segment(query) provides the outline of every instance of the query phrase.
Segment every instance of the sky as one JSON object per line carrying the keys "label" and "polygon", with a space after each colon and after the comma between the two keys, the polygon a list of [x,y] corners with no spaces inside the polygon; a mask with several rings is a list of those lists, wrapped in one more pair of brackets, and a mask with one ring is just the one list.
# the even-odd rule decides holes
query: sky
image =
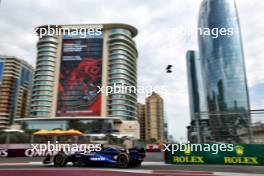
{"label": "sky", "polygon": [[[187,50],[198,50],[196,33],[190,34],[179,32],[185,29],[194,29],[197,27],[198,15],[201,0],[110,0],[73,0],[75,1],[64,0],[2,0],[0,7],[0,54],[7,55],[16,56],[25,60],[35,66],[36,60],[36,43],[38,39],[34,32],[34,28],[40,25],[49,24],[78,24],[125,23],[136,27],[139,32],[135,39],[139,53],[138,62],[138,86],[163,86],[167,91],[160,94],[164,99],[165,115],[168,121],[169,134],[173,135],[175,140],[186,140],[186,127],[190,121],[188,90],[185,55]],[[263,19],[264,15],[264,1],[258,0],[237,0],[237,6],[239,12],[242,34],[247,74],[251,105],[251,109],[264,109],[264,97],[263,93],[264,89],[264,52],[263,48],[264,44],[264,23]],[[171,74],[165,73],[165,69],[168,64],[173,65]],[[147,94],[139,94],[139,102],[144,102]]]}

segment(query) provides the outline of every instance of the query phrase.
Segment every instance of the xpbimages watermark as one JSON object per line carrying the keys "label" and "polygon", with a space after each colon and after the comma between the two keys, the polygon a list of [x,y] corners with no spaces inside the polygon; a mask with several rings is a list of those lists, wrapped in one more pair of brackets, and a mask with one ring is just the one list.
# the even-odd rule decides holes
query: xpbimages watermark
{"label": "xpbimages watermark", "polygon": [[64,26],[62,27],[58,25],[46,25],[48,26],[43,26],[35,29],[36,34],[41,38],[44,36],[58,36],[60,35],[65,36],[63,35],[77,36],[81,38],[85,38],[88,36],[94,36],[94,37],[102,35],[103,27],[102,25],[96,25],[75,27],[77,26]]}
{"label": "xpbimages watermark", "polygon": [[170,37],[177,38],[177,36],[194,36],[198,34],[198,35],[202,36],[206,36],[214,38],[214,39],[219,37],[220,36],[232,36],[237,32],[235,28],[228,27],[216,28],[196,28],[189,26],[178,26],[176,27],[170,27],[162,29],[161,28],[161,33],[170,35]]}
{"label": "xpbimages watermark", "polygon": [[196,151],[203,152],[201,151],[209,152],[213,154],[218,154],[219,151],[224,152],[230,151],[228,152],[234,151],[234,144],[192,144],[189,142],[185,143],[169,144],[163,144],[163,151],[171,152],[173,154],[179,151],[184,152],[189,152]]}
{"label": "xpbimages watermark", "polygon": [[54,155],[59,152],[62,152],[66,154],[72,154],[76,152],[86,152],[101,151],[102,149],[102,145],[100,144],[62,144],[57,141],[55,141],[55,143],[48,141],[47,143],[41,144],[31,144],[32,148],[25,151],[25,155],[28,156],[34,156],[38,155],[39,156],[43,156],[47,154],[48,152],[50,155]]}
{"label": "xpbimages watermark", "polygon": [[115,83],[111,86],[97,86],[98,90],[97,93],[102,93],[106,95],[107,96],[110,94],[128,94],[132,93],[143,94],[149,94],[153,92],[166,93],[168,93],[168,91],[165,86],[132,86],[128,86],[123,83]]}

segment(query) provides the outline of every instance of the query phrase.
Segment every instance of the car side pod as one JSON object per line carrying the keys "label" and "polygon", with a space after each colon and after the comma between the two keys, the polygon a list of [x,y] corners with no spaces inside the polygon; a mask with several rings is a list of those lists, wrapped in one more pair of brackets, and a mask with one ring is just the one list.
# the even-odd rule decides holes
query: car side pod
{"label": "car side pod", "polygon": [[55,155],[53,161],[55,167],[63,167],[67,164],[68,160],[67,162],[67,156],[65,154],[59,153]]}
{"label": "car side pod", "polygon": [[129,155],[125,153],[122,153],[118,154],[118,155],[116,159],[117,163],[117,166],[120,168],[125,168],[129,167],[130,159]]}

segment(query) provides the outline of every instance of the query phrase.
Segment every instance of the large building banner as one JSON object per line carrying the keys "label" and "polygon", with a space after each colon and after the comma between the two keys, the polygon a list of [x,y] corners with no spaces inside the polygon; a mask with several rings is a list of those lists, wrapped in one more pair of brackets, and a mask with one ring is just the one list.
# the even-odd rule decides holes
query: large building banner
{"label": "large building banner", "polygon": [[[264,145],[260,144],[234,144],[234,150],[232,151],[219,151],[215,154],[211,152],[207,151],[192,151],[188,150],[184,151],[176,151],[173,155],[171,151],[165,151],[165,161],[166,163],[175,164],[208,164],[229,165],[259,165],[263,166],[264,164]],[[214,144],[210,144],[211,147]]]}
{"label": "large building banner", "polygon": [[62,47],[61,60],[59,82],[58,98],[57,105],[57,109],[56,116],[99,116],[101,109],[101,95],[98,91],[98,86],[102,87],[101,86],[102,76],[102,64],[103,36],[91,36],[87,34],[86,37],[81,37],[77,35],[64,35],[62,41]]}

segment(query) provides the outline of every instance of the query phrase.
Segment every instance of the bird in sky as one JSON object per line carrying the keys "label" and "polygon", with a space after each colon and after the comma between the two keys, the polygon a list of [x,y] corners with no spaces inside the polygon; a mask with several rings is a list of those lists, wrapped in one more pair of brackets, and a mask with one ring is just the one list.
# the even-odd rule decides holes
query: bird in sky
{"label": "bird in sky", "polygon": [[172,73],[171,67],[172,69],[173,65],[168,65],[166,68],[166,72],[168,73]]}

